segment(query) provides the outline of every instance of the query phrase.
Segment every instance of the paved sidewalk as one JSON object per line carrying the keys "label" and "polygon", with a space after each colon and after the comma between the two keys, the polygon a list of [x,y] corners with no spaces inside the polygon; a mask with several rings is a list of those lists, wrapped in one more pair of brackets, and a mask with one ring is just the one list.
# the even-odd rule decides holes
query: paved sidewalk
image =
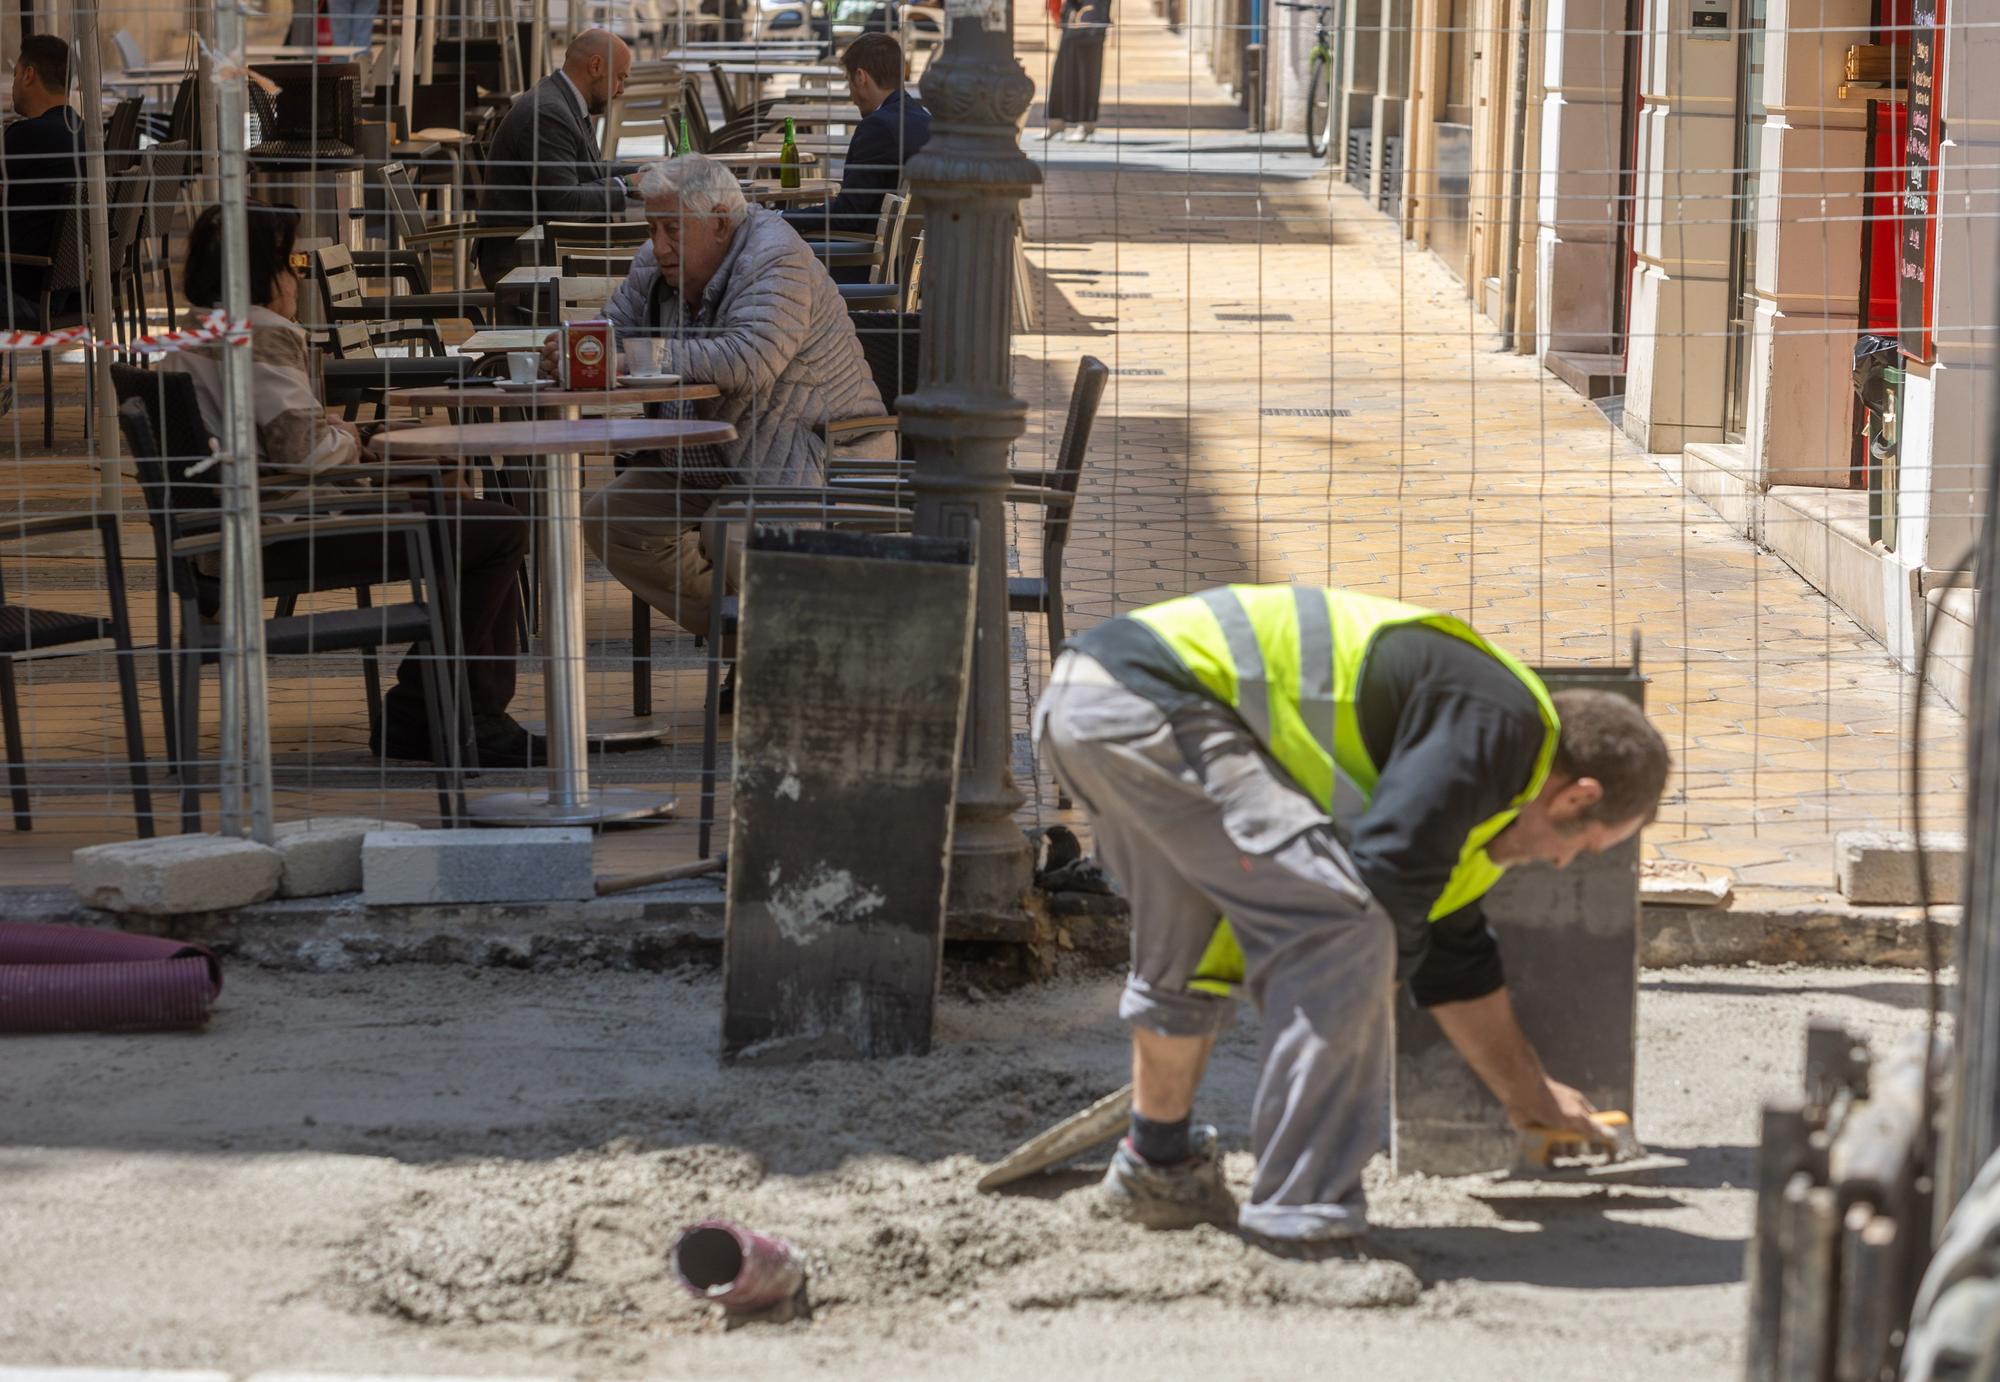
{"label": "paved sidewalk", "polygon": [[[1740,885],[1831,891],[1834,832],[1910,825],[1909,729],[1914,683],[1870,636],[1781,562],[1733,533],[1578,396],[1503,343],[1436,259],[1408,248],[1386,218],[1304,156],[1300,135],[1242,133],[1231,106],[1173,37],[1135,5],[1112,34],[1102,135],[1089,145],[1026,140],[1045,162],[1048,183],[1027,210],[1038,320],[1017,342],[1019,387],[1046,430],[1023,445],[1051,462],[1077,357],[1093,353],[1113,366],[1065,568],[1074,624],[1226,580],[1319,581],[1378,591],[1450,610],[1538,663],[1622,659],[1640,634],[1652,713],[1672,743],[1680,770],[1647,852],[1732,869]],[[1959,823],[1963,718],[1932,699],[1926,706],[1925,827]],[[1039,82],[1046,55],[1029,33],[1022,57]],[[1031,655],[1024,681],[1038,686],[1046,662]],[[1023,531],[1020,544],[1031,568],[1037,544]]]}

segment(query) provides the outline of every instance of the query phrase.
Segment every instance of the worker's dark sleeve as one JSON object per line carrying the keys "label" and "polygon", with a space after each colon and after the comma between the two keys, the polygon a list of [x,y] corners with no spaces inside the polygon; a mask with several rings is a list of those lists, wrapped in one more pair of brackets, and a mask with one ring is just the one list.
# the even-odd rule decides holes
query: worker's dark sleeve
{"label": "worker's dark sleeve", "polygon": [[1356,823],[1350,851],[1361,877],[1395,922],[1398,934],[1398,977],[1411,979],[1420,1003],[1479,997],[1500,985],[1499,951],[1476,906],[1431,924],[1428,915],[1446,887],[1471,829],[1505,808],[1530,779],[1544,732],[1538,716],[1446,685],[1415,689],[1398,716],[1392,750],[1365,812]]}
{"label": "worker's dark sleeve", "polygon": [[1481,998],[1504,987],[1505,977],[1498,945],[1479,901],[1474,902],[1429,925],[1428,948],[1409,981],[1412,996],[1421,1007]]}

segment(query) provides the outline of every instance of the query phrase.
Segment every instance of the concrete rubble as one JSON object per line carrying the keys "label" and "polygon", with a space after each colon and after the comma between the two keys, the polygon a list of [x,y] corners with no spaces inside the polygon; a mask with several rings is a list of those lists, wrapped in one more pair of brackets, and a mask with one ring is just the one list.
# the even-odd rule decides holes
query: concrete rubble
{"label": "concrete rubble", "polygon": [[190,834],[111,843],[78,849],[72,857],[72,886],[78,899],[89,907],[124,913],[161,916],[232,909],[267,900],[279,892],[283,860],[276,849],[244,839],[203,834]]}
{"label": "concrete rubble", "polygon": [[358,892],[363,887],[362,848],[365,837],[373,831],[415,831],[420,828],[412,823],[365,818],[335,816],[281,824],[276,827],[274,844],[283,865],[279,897],[294,898]]}

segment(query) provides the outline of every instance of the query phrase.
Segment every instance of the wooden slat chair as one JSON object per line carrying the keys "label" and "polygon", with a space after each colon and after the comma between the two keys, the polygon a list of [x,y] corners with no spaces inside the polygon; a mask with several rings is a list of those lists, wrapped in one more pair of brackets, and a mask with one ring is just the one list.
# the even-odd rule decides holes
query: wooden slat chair
{"label": "wooden slat chair", "polygon": [[[379,649],[414,643],[432,656],[422,665],[430,740],[449,746],[435,776],[441,815],[449,822],[463,815],[462,788],[458,785],[459,707],[465,704],[455,685],[448,694],[435,664],[456,649],[449,558],[431,518],[393,491],[322,491],[304,507],[263,506],[262,547],[350,533],[399,533],[404,541],[411,596],[403,602],[375,605],[371,584],[350,575],[319,575],[307,580],[266,580],[263,594],[277,601],[276,613],[264,621],[267,652],[280,656],[351,650],[361,653],[371,739],[380,731]],[[209,622],[222,603],[220,577],[203,570],[197,558],[220,551],[220,472],[193,468],[213,454],[190,375],[113,366],[120,401],[119,420],[133,458],[154,534],[162,700],[170,756],[179,766],[183,830],[200,830],[199,709],[201,668],[221,659],[220,626]],[[300,595],[352,589],[354,608],[296,613]]]}
{"label": "wooden slat chair", "polygon": [[[408,280],[419,292],[434,292],[437,279],[432,275],[437,251],[488,239],[518,239],[520,227],[483,225],[470,217],[434,224],[425,215],[417,187],[407,166],[399,162],[385,163],[378,172],[384,198],[384,208],[391,249],[383,252],[368,252],[357,258],[357,265],[365,271],[373,270],[385,276],[396,270],[404,270]],[[481,321],[491,321],[494,308],[493,294],[483,290],[452,290],[468,312],[477,312]]]}
{"label": "wooden slat chair", "polygon": [[108,617],[31,607],[10,600],[0,582],[0,724],[4,729],[5,755],[15,830],[25,832],[32,829],[32,816],[14,664],[16,654],[112,639],[135,819],[140,838],[151,838],[155,830],[127,604],[117,514],[101,513],[15,520],[0,526],[0,541],[18,541],[96,529],[99,534],[109,607]]}
{"label": "wooden slat chair", "polygon": [[566,256],[577,255],[613,256],[618,250],[633,254],[650,238],[650,228],[645,221],[598,222],[551,221],[544,224],[543,232],[547,263],[562,266]]}
{"label": "wooden slat chair", "polygon": [[[313,251],[314,275],[320,285],[325,326],[320,343],[330,357],[322,363],[323,402],[344,408],[351,419],[364,401],[374,401],[378,417],[384,409],[383,396],[388,389],[450,383],[464,376],[473,362],[465,357],[447,355],[433,322],[390,318],[388,313],[420,313],[430,306],[459,303],[462,294],[398,294],[392,299],[365,296],[349,250],[340,246],[325,246]],[[383,355],[382,350],[401,347],[414,353],[400,357]]]}
{"label": "wooden slat chair", "polygon": [[849,232],[834,231],[823,234],[816,232],[805,237],[808,248],[830,268],[867,266],[869,284],[893,284],[904,268],[905,231],[911,199],[905,192],[884,193],[874,234],[870,236]]}

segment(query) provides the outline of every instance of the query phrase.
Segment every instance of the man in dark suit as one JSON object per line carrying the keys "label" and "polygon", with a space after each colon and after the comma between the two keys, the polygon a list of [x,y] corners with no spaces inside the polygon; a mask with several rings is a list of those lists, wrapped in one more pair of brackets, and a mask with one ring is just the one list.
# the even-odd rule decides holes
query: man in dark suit
{"label": "man in dark suit", "polygon": [[[81,155],[83,140],[81,119],[68,103],[70,53],[65,40],[39,33],[24,39],[13,75],[12,107],[21,118],[6,127],[0,159],[0,196],[4,196],[5,212],[0,254],[52,258],[65,214],[77,205],[82,174]],[[0,261],[6,280],[0,283],[0,303],[8,303],[13,321],[24,326],[39,321],[39,300],[49,273],[45,267]]]}
{"label": "man in dark suit", "polygon": [[866,33],[854,40],[842,55],[852,100],[863,117],[853,133],[843,168],[841,190],[826,206],[787,213],[786,220],[808,238],[835,230],[873,234],[884,195],[898,189],[906,160],[924,147],[930,135],[931,114],[920,102],[905,93],[903,55],[898,41],[885,33]]}
{"label": "man in dark suit", "polygon": [[[607,30],[597,27],[575,37],[566,52],[563,67],[541,81],[509,109],[490,145],[477,217],[482,224],[532,226],[552,220],[618,220],[626,218],[630,180],[603,162],[591,122],[623,88],[633,60],[628,44]],[[506,237],[479,240],[479,269],[489,290],[521,260],[516,243]]]}

